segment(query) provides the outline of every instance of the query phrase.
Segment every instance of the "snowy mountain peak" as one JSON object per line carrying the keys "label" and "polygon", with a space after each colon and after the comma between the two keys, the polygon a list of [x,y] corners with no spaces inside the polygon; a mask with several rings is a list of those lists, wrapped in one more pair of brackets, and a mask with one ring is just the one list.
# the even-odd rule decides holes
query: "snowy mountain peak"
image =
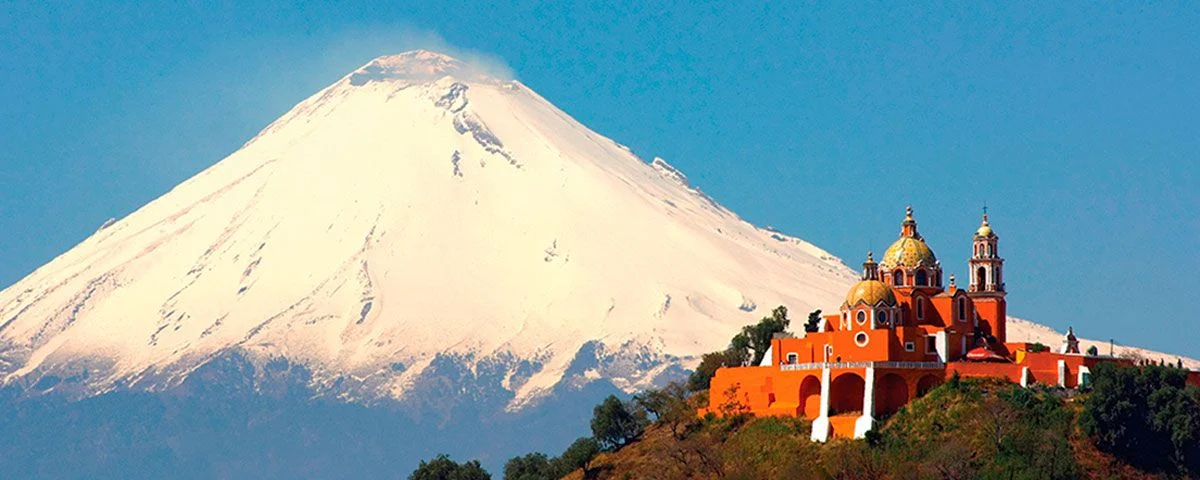
{"label": "snowy mountain peak", "polygon": [[415,50],[402,53],[377,57],[348,76],[351,85],[360,86],[372,82],[392,81],[425,82],[449,76],[465,81],[496,83],[501,80],[481,69],[447,55],[426,50]]}
{"label": "snowy mountain peak", "polygon": [[377,58],[300,103],[233,154],[130,215],[111,224],[0,294],[0,382],[89,394],[129,385],[155,389],[177,384],[205,363],[233,350],[265,363],[282,358],[310,369],[315,390],[347,399],[443,400],[445,388],[510,409],[523,408],[557,390],[601,379],[627,391],[645,388],[692,365],[699,354],[723,347],[732,332],[763,315],[757,308],[784,304],[800,313],[837,304],[856,276],[835,257],[800,239],[772,239],[710,199],[665,161],[645,162],[624,147],[586,128],[528,88],[493,78],[452,57],[424,50]]}

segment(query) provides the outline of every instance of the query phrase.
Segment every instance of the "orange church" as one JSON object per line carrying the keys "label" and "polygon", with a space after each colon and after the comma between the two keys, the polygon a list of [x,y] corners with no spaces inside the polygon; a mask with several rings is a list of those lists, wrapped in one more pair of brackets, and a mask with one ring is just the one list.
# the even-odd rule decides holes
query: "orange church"
{"label": "orange church", "polygon": [[1072,388],[1087,383],[1091,367],[1114,358],[1082,355],[1072,331],[1058,349],[1052,350],[1024,343],[1006,342],[1006,292],[998,236],[990,225],[986,211],[972,238],[972,253],[968,263],[969,279],[966,288],[960,288],[951,274],[945,287],[942,265],[920,234],[910,206],[902,223],[899,237],[877,261],[868,253],[859,282],[850,289],[838,313],[824,316],[815,330],[799,338],[775,338],[761,365],[718,369],[710,384],[710,412],[735,403],[757,415],[805,416],[813,421],[811,439],[824,442],[833,436],[861,438],[881,418],[888,415],[956,373],[964,377],[1003,377],[1026,386],[1035,382]]}

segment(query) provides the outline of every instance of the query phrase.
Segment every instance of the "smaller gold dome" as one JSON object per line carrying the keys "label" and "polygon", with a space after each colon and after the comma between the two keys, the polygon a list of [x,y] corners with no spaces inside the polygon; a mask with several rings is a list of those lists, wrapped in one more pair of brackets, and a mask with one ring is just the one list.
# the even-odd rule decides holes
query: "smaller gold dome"
{"label": "smaller gold dome", "polygon": [[860,301],[868,305],[875,305],[880,302],[893,307],[896,303],[896,299],[891,287],[878,280],[862,280],[852,287],[849,291],[846,298],[846,304],[852,306],[858,304]]}
{"label": "smaller gold dome", "polygon": [[980,226],[976,233],[976,236],[981,237],[991,237],[995,235],[990,225],[988,220],[987,213],[985,212]]}

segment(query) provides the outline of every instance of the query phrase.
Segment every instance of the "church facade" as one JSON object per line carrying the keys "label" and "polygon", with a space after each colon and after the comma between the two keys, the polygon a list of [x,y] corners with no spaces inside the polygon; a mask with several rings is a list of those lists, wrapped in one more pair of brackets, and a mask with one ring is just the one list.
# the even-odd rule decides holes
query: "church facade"
{"label": "church facade", "polygon": [[835,436],[860,438],[873,427],[877,419],[887,416],[957,373],[963,377],[1001,377],[1025,385],[1040,383],[1075,388],[1088,381],[1090,371],[1097,363],[1116,359],[1081,354],[1072,334],[1056,352],[1039,345],[1008,342],[1006,328],[1006,290],[998,236],[990,225],[986,211],[972,238],[972,253],[967,262],[969,276],[965,286],[959,286],[953,274],[945,278],[940,262],[921,236],[910,206],[901,225],[900,236],[877,261],[869,251],[862,268],[861,280],[850,289],[837,313],[824,316],[815,330],[800,337],[775,338],[761,365],[718,369],[711,382],[709,412],[729,411],[730,406],[758,415],[804,416],[812,420],[812,440],[823,441]]}

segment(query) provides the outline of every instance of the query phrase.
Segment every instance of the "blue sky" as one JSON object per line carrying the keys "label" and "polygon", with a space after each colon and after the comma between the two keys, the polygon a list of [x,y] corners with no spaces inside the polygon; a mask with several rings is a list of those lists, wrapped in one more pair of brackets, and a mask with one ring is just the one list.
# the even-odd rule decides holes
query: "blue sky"
{"label": "blue sky", "polygon": [[585,124],[649,159],[659,155],[683,170],[694,183],[748,220],[811,240],[856,266],[867,248],[881,250],[895,238],[905,204],[914,205],[921,230],[949,272],[964,272],[971,236],[985,201],[1002,242],[1012,314],[1098,338],[1200,357],[1200,325],[1190,293],[1200,269],[1200,77],[1200,8],[1190,4],[1050,6],[1012,2],[919,8],[856,2],[851,5],[729,2],[706,6],[571,3],[463,5],[334,3],[298,6],[263,2],[197,3],[153,8],[101,3],[0,2],[0,268],[0,285],[9,285],[87,236],[109,217],[122,217],[233,151],[290,106],[377,55],[422,47],[463,51],[504,64],[522,81]]}

